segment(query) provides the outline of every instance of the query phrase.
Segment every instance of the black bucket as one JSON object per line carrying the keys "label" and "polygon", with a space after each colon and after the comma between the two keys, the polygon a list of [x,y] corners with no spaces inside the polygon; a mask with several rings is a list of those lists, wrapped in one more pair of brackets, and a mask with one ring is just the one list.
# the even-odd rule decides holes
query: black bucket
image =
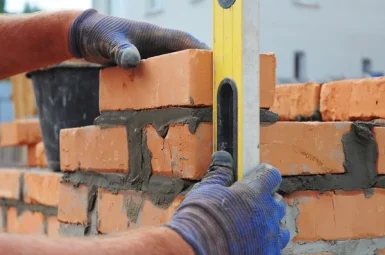
{"label": "black bucket", "polygon": [[28,73],[26,76],[32,79],[33,86],[45,151],[48,167],[55,171],[60,171],[60,152],[59,137],[61,129],[71,128],[92,125],[94,120],[99,114],[99,73],[101,66],[88,63],[77,63],[65,62],[60,64]]}

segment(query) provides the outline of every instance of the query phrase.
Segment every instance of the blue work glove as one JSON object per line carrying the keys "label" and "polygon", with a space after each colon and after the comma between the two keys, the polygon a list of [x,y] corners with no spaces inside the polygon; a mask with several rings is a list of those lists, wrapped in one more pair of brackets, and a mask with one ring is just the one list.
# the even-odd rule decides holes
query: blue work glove
{"label": "blue work glove", "polygon": [[233,183],[233,162],[230,154],[222,150],[213,154],[212,161],[207,174],[200,183],[196,184],[188,194],[170,221],[165,225],[180,234],[192,247],[198,255],[225,255],[229,254],[238,255],[272,255],[279,254],[289,241],[290,234],[288,229],[281,225],[281,219],[285,216],[286,204],[281,196],[275,192],[280,184],[282,178],[279,172],[274,168],[263,163],[249,175],[238,182]]}
{"label": "blue work glove", "polygon": [[99,14],[95,9],[88,9],[79,15],[73,22],[70,28],[69,39],[70,52],[76,58],[83,58],[90,62],[98,63],[104,65],[117,65],[123,68],[134,68],[139,64],[141,59],[187,49],[210,49],[207,45],[201,42],[188,33],[177,30],[163,28],[149,23],[134,21],[122,18]]}

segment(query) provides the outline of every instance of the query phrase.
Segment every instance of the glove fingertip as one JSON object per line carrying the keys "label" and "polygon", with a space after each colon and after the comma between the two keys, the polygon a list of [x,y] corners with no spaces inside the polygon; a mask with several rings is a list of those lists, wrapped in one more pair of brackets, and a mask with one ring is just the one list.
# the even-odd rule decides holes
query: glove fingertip
{"label": "glove fingertip", "polygon": [[233,166],[233,159],[231,155],[231,154],[226,151],[220,150],[222,151],[217,151],[212,154],[211,161],[211,165],[209,166],[222,166],[232,168]]}
{"label": "glove fingertip", "polygon": [[141,57],[139,52],[137,48],[133,46],[126,48],[121,50],[121,53],[119,54],[118,55],[117,63],[121,68],[128,69],[134,68],[138,66],[141,60]]}

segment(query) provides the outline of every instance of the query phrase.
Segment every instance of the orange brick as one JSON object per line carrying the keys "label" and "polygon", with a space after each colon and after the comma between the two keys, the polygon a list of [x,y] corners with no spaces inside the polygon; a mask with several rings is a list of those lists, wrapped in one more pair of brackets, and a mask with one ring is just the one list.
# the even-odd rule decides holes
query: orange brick
{"label": "orange brick", "polygon": [[58,201],[59,185],[61,178],[61,174],[57,173],[48,172],[40,171],[33,171],[25,173],[24,178],[24,201],[27,203],[48,205],[49,206],[58,206]]}
{"label": "orange brick", "polygon": [[274,97],[276,88],[276,58],[274,53],[264,53],[260,55],[260,103],[261,107],[265,108],[269,108],[273,105],[274,101]]}
{"label": "orange brick", "polygon": [[24,170],[16,169],[1,169],[0,172],[0,198],[12,199],[16,199],[16,200],[20,198],[20,178]]}
{"label": "orange brick", "polygon": [[42,213],[38,212],[24,211],[18,216],[17,209],[12,207],[13,208],[8,208],[7,217],[7,232],[15,234],[44,234],[44,216]]}
{"label": "orange brick", "polygon": [[117,194],[113,194],[110,192],[99,188],[98,197],[98,230],[102,233],[107,233],[123,231],[128,229],[132,223],[135,225],[136,220],[135,218],[131,219],[129,217],[129,212],[136,214],[140,212],[143,201],[142,197],[140,192],[133,191],[121,191]]}
{"label": "orange brick", "polygon": [[146,127],[147,137],[147,145],[152,154],[152,161],[151,159],[153,173],[171,176],[171,175],[189,179],[199,179],[205,175],[211,159],[212,149],[212,123],[200,123],[200,124],[194,135],[190,133],[187,125],[182,124],[174,125],[170,125],[167,136],[164,139],[158,135],[155,128],[150,125]]}
{"label": "orange brick", "polygon": [[80,184],[78,188],[69,183],[61,183],[59,187],[59,197],[58,216],[58,220],[62,222],[67,223],[87,224],[89,219],[88,218],[88,186]]}
{"label": "orange brick", "polygon": [[382,250],[376,250],[374,254],[377,255],[385,255],[385,249],[380,249]]}
{"label": "orange brick", "polygon": [[301,84],[290,84],[280,85],[276,87],[275,92],[275,96],[274,103],[270,110],[279,114],[280,120],[295,120],[299,116],[309,117],[312,115],[319,105],[320,99],[320,84],[314,83],[305,83]]}
{"label": "orange brick", "polygon": [[52,216],[48,217],[47,218],[47,235],[51,237],[59,237],[60,235],[59,233],[60,223],[57,218],[58,217]]}
{"label": "orange brick", "polygon": [[165,223],[169,221],[183,200],[184,198],[183,196],[179,196],[175,198],[175,199],[168,208],[161,208],[154,205],[150,200],[146,199],[143,206],[140,218],[140,225],[143,226],[157,226]]}
{"label": "orange brick", "polygon": [[35,144],[41,141],[41,136],[40,127],[38,119],[24,119],[22,120],[18,120],[4,123],[0,124],[0,146],[9,146],[26,145],[30,145]]}
{"label": "orange brick", "polygon": [[374,193],[370,198],[366,198],[363,191],[340,191],[320,193],[315,191],[302,191],[293,193],[287,197],[289,205],[295,198],[297,201],[297,205],[299,212],[296,223],[298,232],[293,241],[339,240],[381,237],[385,235],[385,189],[374,189]]}
{"label": "orange brick", "polygon": [[268,163],[278,168],[282,175],[314,174],[337,173],[341,173],[345,172],[343,165],[344,159],[343,146],[341,140],[343,135],[350,130],[351,122],[277,122],[270,125],[261,125],[261,129],[260,144],[261,162]]}
{"label": "orange brick", "polygon": [[90,170],[110,172],[128,172],[128,167],[129,161],[128,154],[127,133],[125,127],[101,128],[97,126],[87,126],[87,127],[64,129],[60,131],[60,155],[61,169],[65,171],[71,171],[79,169],[84,170]]}
{"label": "orange brick", "polygon": [[385,118],[385,102],[383,99],[385,96],[385,85],[384,87],[385,77],[381,77],[377,78],[345,80],[326,83],[322,85],[321,94],[320,108],[323,120],[367,120],[375,118]]}
{"label": "orange brick", "polygon": [[138,109],[142,109],[155,108],[169,106],[193,106],[212,105],[212,52],[203,50],[187,50],[183,51],[159,56],[143,60],[138,67],[132,70],[125,70],[118,67],[112,67],[101,70],[100,81],[100,111],[109,110]]}
{"label": "orange brick", "polygon": [[35,147],[35,161],[37,166],[43,167],[47,167],[47,161],[45,152],[44,143],[42,142],[38,143],[37,143]]}
{"label": "orange brick", "polygon": [[[133,70],[124,70],[118,67],[112,67],[101,70],[100,81],[100,111],[109,110],[140,109],[156,108],[170,106],[193,106],[212,105],[212,51],[192,49],[154,57],[142,61],[138,67]],[[264,108],[269,108],[273,104],[276,79],[276,59],[273,53],[260,54],[260,87],[261,97],[260,106]]]}
{"label": "orange brick", "polygon": [[377,173],[380,174],[385,174],[385,127],[374,127],[372,130],[373,133],[377,143],[378,152],[377,167]]}

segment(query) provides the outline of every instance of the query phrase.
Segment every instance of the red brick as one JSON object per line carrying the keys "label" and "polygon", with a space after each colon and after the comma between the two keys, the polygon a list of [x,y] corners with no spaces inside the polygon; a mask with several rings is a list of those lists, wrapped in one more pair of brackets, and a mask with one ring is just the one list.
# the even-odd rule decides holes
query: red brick
{"label": "red brick", "polygon": [[[125,70],[118,67],[112,67],[101,70],[100,79],[100,111],[107,110],[142,109],[156,108],[170,106],[193,106],[212,105],[212,84],[213,80],[212,73],[212,51],[192,49],[154,57],[142,61],[138,67],[132,70]],[[273,104],[276,79],[276,59],[273,53],[260,54],[260,88],[261,96],[260,105],[264,108],[269,108]]]}
{"label": "red brick", "polygon": [[357,79],[332,82],[326,83],[322,85],[320,107],[323,119],[328,121],[333,120],[367,120],[377,118],[385,118],[385,102],[383,99],[385,96],[385,77],[378,78]]}
{"label": "red brick", "polygon": [[37,143],[35,147],[35,161],[37,166],[43,167],[47,167],[47,161],[45,152],[44,143],[42,142],[38,143]]}
{"label": "red brick", "polygon": [[61,183],[59,187],[59,197],[58,216],[58,220],[64,223],[86,224],[89,222],[88,215],[88,186],[80,184],[78,188],[69,183]]}
{"label": "red brick", "polygon": [[295,120],[299,116],[309,117],[312,115],[319,105],[320,99],[320,84],[314,83],[310,83],[294,84],[290,84],[280,85],[276,87],[275,92],[275,96],[274,103],[270,110],[279,114],[280,120]]}
{"label": "red brick", "polygon": [[337,173],[342,173],[346,171],[343,166],[344,158],[343,148],[341,140],[344,134],[350,130],[351,122],[277,122],[270,125],[261,125],[260,146],[261,162],[268,163],[278,168],[282,175],[316,174]]}
{"label": "red brick", "polygon": [[57,173],[48,172],[40,171],[33,171],[25,173],[24,178],[24,201],[27,203],[48,205],[49,206],[57,206],[58,204],[59,185],[61,178],[61,174]]}
{"label": "red brick", "polygon": [[60,235],[59,233],[60,223],[57,218],[58,217],[52,216],[48,217],[47,218],[47,235],[51,237],[59,237]]}
{"label": "red brick", "polygon": [[269,108],[273,105],[274,101],[274,97],[276,88],[276,58],[274,53],[264,53],[260,55],[260,106],[264,108]]}
{"label": "red brick", "polygon": [[375,255],[385,255],[385,249],[381,249],[374,251],[376,252]]}
{"label": "red brick", "polygon": [[344,191],[326,192],[322,194],[316,191],[301,191],[293,193],[287,197],[288,203],[291,204],[296,200],[299,213],[296,222],[298,232],[293,241],[340,240],[381,237],[385,235],[385,190],[375,188],[373,196],[366,198],[363,191]]}
{"label": "red brick", "polygon": [[125,127],[101,128],[97,126],[87,126],[87,127],[64,129],[60,132],[60,152],[61,169],[65,171],[71,171],[79,169],[84,170],[89,170],[109,172],[128,172],[128,163],[129,165],[127,138],[127,132]]}
{"label": "red brick", "polygon": [[144,109],[171,106],[193,106],[212,105],[212,84],[213,80],[212,75],[212,52],[203,50],[187,50],[183,51],[159,56],[143,60],[138,67],[132,70],[125,70],[118,67],[112,67],[101,70],[100,79],[100,111],[109,110],[138,109]]}
{"label": "red brick", "polygon": [[158,135],[155,128],[150,125],[146,127],[147,137],[147,145],[152,154],[152,161],[151,159],[152,169],[154,174],[172,175],[188,179],[199,179],[205,175],[210,162],[212,151],[212,123],[201,123],[194,134],[190,133],[188,126],[184,124],[170,125],[168,133],[164,139]]}
{"label": "red brick", "polygon": [[22,120],[18,120],[4,123],[0,124],[0,146],[9,146],[26,145],[30,145],[35,144],[41,141],[41,136],[40,127],[38,119],[24,119]]}
{"label": "red brick", "polygon": [[150,200],[146,199],[144,202],[143,208],[140,217],[140,225],[143,226],[157,226],[165,223],[169,221],[170,220],[184,198],[183,196],[179,196],[178,195],[168,208],[161,208],[157,206],[154,205]]}
{"label": "red brick", "polygon": [[7,217],[7,232],[15,234],[44,234],[44,215],[39,212],[24,211],[19,216],[16,208],[10,207],[12,208],[8,208]]}
{"label": "red brick", "polygon": [[20,198],[20,178],[24,170],[16,169],[0,169],[0,198],[11,199],[16,199],[16,200]]}
{"label": "red brick", "polygon": [[141,209],[143,202],[141,192],[131,191],[121,191],[117,194],[113,194],[110,192],[99,188],[98,197],[98,230],[102,233],[109,233],[123,231],[128,229],[131,225],[135,225],[137,218],[130,218],[129,215],[131,212],[134,215],[139,213]]}

